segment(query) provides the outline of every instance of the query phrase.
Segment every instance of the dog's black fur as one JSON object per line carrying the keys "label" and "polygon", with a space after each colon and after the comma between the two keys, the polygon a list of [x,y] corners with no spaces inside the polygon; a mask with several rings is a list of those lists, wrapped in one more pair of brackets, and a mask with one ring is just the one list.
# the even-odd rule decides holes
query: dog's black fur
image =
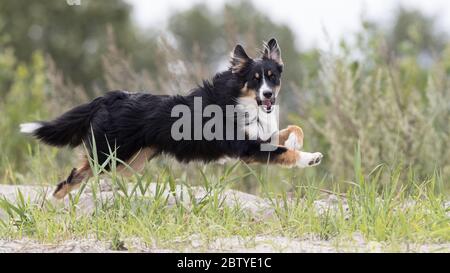
{"label": "dog's black fur", "polygon": [[[282,70],[282,65],[271,59],[251,60],[239,44],[235,50],[231,60],[232,65],[229,70],[215,75],[211,82],[207,81],[186,96],[161,96],[144,93],[131,93],[124,91],[112,91],[101,97],[96,98],[91,102],[75,107],[58,118],[49,122],[41,122],[42,126],[33,133],[37,138],[50,145],[59,146],[67,145],[75,147],[84,142],[92,153],[91,141],[92,137],[91,126],[95,140],[97,153],[100,164],[106,159],[110,151],[107,145],[117,148],[117,157],[125,162],[144,147],[152,147],[157,149],[158,153],[166,153],[174,156],[180,161],[187,162],[192,160],[213,161],[225,156],[234,157],[240,157],[255,156],[259,148],[260,141],[218,140],[207,141],[189,140],[174,141],[171,137],[171,127],[178,117],[171,117],[171,109],[177,105],[186,105],[193,110],[194,97],[202,97],[203,107],[212,104],[218,105],[225,111],[225,105],[235,105],[238,98],[242,96],[243,84],[248,83],[248,89],[257,90],[260,83],[252,78],[252,70],[260,71],[262,66],[266,69],[270,69],[274,72],[273,85],[280,85],[280,78]],[[241,64],[242,60],[246,62],[238,71],[232,72],[232,67]],[[268,43],[273,47],[277,47],[275,39]],[[208,118],[204,118],[204,125]]]}
{"label": "dog's black fur", "polygon": [[[266,45],[261,58],[254,60],[249,57],[241,46],[237,45],[232,53],[231,66],[227,71],[216,74],[211,81],[204,81],[203,85],[193,90],[186,96],[159,96],[146,93],[131,93],[124,91],[113,91],[88,103],[76,107],[52,121],[39,122],[41,127],[31,132],[35,137],[50,145],[76,147],[84,142],[91,156],[93,151],[92,134],[95,140],[97,155],[100,165],[106,160],[110,152],[110,148],[116,148],[118,158],[126,162],[142,149],[150,147],[155,151],[152,156],[163,153],[174,156],[179,161],[186,162],[197,160],[207,162],[217,160],[225,156],[233,158],[247,158],[251,161],[264,162],[270,158],[274,158],[288,151],[286,147],[278,146],[273,152],[265,152],[260,149],[261,140],[227,140],[224,135],[222,140],[173,140],[171,136],[171,127],[178,117],[171,117],[171,109],[177,105],[185,105],[192,109],[195,97],[202,97],[202,107],[212,104],[218,105],[225,111],[225,105],[236,105],[242,96],[254,97],[259,105],[269,105],[268,112],[275,101],[275,95],[263,102],[256,92],[261,85],[261,80],[254,77],[258,73],[270,70],[266,83],[272,89],[279,88],[283,65],[280,56],[280,50],[275,39],[271,39]],[[75,169],[71,174],[70,178],[59,185],[59,189],[65,184],[70,183],[76,173]],[[203,116],[203,125],[208,119]]]}
{"label": "dog's black fur", "polygon": [[[225,92],[219,95],[214,94],[221,92],[220,88],[224,84],[229,84],[233,77],[229,71],[217,76],[212,83],[200,88],[186,96],[159,96],[143,93],[130,93],[122,91],[111,91],[89,103],[74,108],[53,121],[47,122],[42,122],[43,127],[36,130],[34,134],[37,138],[50,145],[59,146],[69,145],[75,147],[84,142],[91,153],[92,151],[92,131],[94,136],[99,163],[102,164],[108,157],[110,149],[117,149],[117,157],[125,162],[143,148],[148,147],[156,148],[157,153],[165,153],[175,156],[177,160],[184,162],[195,160],[207,162],[217,160],[225,156],[234,157],[243,157],[254,155],[259,148],[260,141],[240,140],[223,140],[182,140],[176,141],[171,138],[171,126],[179,118],[171,117],[171,109],[176,105],[182,104],[193,108],[193,98],[201,96],[204,103],[224,103],[230,105],[235,104],[234,98],[238,97],[239,87],[238,83],[228,90],[233,90],[236,94]],[[191,139],[194,139],[193,132]]]}

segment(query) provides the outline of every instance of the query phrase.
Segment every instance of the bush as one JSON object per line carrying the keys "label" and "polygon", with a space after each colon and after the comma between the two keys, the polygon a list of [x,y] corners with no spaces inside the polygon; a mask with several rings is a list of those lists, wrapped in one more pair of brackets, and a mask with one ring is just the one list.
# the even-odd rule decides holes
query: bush
{"label": "bush", "polygon": [[392,166],[402,165],[413,168],[421,177],[430,176],[436,168],[441,168],[443,176],[450,179],[450,136],[450,104],[449,79],[450,47],[441,54],[430,68],[423,67],[417,55],[411,55],[388,60],[383,53],[384,37],[373,37],[366,42],[351,48],[343,44],[341,54],[322,55],[319,81],[312,91],[314,95],[308,105],[308,125],[322,135],[321,141],[316,141],[317,149],[326,153],[326,162],[330,168],[331,173],[341,178],[351,177],[355,144],[360,143],[364,164],[369,170],[382,162]]}
{"label": "bush", "polygon": [[[19,131],[19,124],[23,122],[43,119],[47,116],[44,104],[46,95],[46,70],[43,55],[38,52],[34,52],[32,60],[32,64],[28,67],[22,64],[15,65],[14,61],[9,61],[9,66],[3,67],[6,71],[13,71],[10,78],[3,79],[6,81],[11,80],[10,87],[0,104],[0,129],[2,136],[0,139],[0,144],[2,151],[0,165],[0,170],[3,170],[11,164],[15,167],[20,166],[19,162],[24,161],[28,144],[29,142]],[[0,55],[0,59],[11,58],[7,50],[5,54]]]}

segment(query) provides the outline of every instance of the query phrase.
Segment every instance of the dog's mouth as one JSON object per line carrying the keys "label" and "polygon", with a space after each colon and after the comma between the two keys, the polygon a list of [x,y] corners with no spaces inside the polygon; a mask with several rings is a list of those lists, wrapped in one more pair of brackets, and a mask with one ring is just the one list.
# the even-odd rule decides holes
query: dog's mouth
{"label": "dog's mouth", "polygon": [[257,100],[258,106],[262,106],[263,110],[268,113],[270,113],[273,109],[273,107],[275,103],[275,98],[268,99],[264,99],[262,100],[258,98]]}

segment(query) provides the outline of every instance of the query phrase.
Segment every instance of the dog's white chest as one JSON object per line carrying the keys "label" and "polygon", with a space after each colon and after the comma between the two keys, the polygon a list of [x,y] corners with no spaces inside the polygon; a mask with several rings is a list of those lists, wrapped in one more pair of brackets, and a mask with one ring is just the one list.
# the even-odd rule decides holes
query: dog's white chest
{"label": "dog's white chest", "polygon": [[265,112],[262,108],[258,106],[254,99],[240,99],[239,104],[247,115],[247,121],[245,126],[245,130],[248,135],[250,139],[260,139],[265,141],[269,140],[271,136],[275,133],[279,131],[278,122],[278,116],[279,110],[277,105],[273,105],[270,113]]}

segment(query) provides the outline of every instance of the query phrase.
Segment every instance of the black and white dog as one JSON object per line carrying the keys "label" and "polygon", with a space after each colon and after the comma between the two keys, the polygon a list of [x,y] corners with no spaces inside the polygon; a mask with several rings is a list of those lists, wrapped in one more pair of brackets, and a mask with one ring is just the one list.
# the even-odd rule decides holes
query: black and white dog
{"label": "black and white dog", "polygon": [[[250,163],[255,162],[277,164],[289,167],[305,167],[318,165],[322,158],[322,153],[311,153],[299,151],[303,144],[303,132],[299,126],[289,126],[285,129],[278,130],[276,99],[280,91],[283,66],[280,49],[275,39],[271,39],[264,47],[259,59],[250,58],[241,45],[237,45],[231,53],[231,65],[228,70],[215,75],[211,81],[204,81],[202,86],[195,88],[186,96],[159,96],[146,93],[132,93],[124,91],[112,91],[85,104],[75,107],[54,120],[21,124],[21,132],[30,134],[50,145],[75,147],[84,143],[89,153],[83,160],[78,168],[74,168],[66,180],[59,183],[54,193],[55,198],[62,198],[92,175],[88,159],[95,149],[100,165],[107,160],[111,148],[116,150],[117,158],[128,164],[117,167],[123,171],[131,169],[140,170],[146,161],[162,153],[171,155],[181,162],[197,160],[205,162],[219,161],[225,158],[235,158]],[[181,107],[190,111],[188,115],[188,123],[181,125],[184,138],[174,137],[174,126],[179,120],[179,116],[174,116],[173,108]],[[214,119],[215,123],[210,129],[215,137],[212,139],[198,138],[198,133],[202,131],[194,122],[199,120],[203,125]],[[214,104],[220,112],[206,114],[205,109]],[[243,111],[245,117],[243,126],[239,126],[238,118]],[[239,109],[231,114],[226,111],[230,106]],[[245,137],[238,139],[240,133]],[[264,150],[261,145],[267,145]]]}

